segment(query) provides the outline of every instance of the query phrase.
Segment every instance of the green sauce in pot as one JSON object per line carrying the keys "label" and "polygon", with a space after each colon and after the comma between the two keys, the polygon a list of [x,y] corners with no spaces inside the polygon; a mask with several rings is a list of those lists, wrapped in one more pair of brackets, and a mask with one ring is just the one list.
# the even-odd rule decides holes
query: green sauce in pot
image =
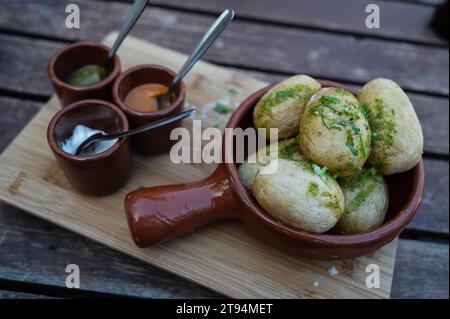
{"label": "green sauce in pot", "polygon": [[80,68],[72,72],[68,77],[66,81],[69,84],[75,86],[87,86],[95,84],[101,81],[107,77],[108,73],[106,68],[102,66],[98,65],[90,64],[92,65],[87,65]]}

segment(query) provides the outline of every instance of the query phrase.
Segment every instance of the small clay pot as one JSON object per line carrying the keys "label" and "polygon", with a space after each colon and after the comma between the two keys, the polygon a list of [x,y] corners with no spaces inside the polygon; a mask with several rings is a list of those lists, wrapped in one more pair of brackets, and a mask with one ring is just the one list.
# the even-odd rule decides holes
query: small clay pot
{"label": "small clay pot", "polygon": [[[116,54],[112,60],[108,60],[107,55],[109,51],[108,47],[102,44],[91,42],[80,42],[67,46],[56,52],[56,53],[49,62],[48,67],[48,74],[53,86],[62,106],[68,105],[74,102],[86,99],[100,99],[108,101],[112,101],[112,96],[111,91],[114,80],[119,76],[121,69],[121,64],[118,56]],[[74,71],[89,64],[94,64],[106,67],[108,71],[108,76],[103,80],[90,86],[73,86],[65,82],[69,75]]]}
{"label": "small clay pot", "polygon": [[[397,237],[407,225],[414,215],[423,195],[425,175],[422,160],[412,169],[407,172],[386,177],[390,200],[386,218],[383,224],[375,230],[351,235],[338,235],[327,233],[312,233],[292,227],[266,213],[240,180],[236,163],[226,163],[224,159],[214,173],[206,179],[192,183],[142,188],[128,193],[125,200],[125,209],[133,239],[139,247],[145,247],[183,234],[212,221],[226,218],[239,220],[263,240],[295,255],[315,259],[347,259],[369,254],[385,245]],[[253,110],[258,101],[272,86],[269,86],[256,92],[246,99],[232,115],[227,125],[228,128],[240,128],[245,129],[253,126]],[[224,139],[222,152],[223,158],[232,159],[236,143],[231,139]],[[325,81],[320,81],[323,87],[345,87],[337,83]]]}
{"label": "small clay pot", "polygon": [[[137,86],[144,84],[154,83],[169,86],[172,80],[176,75],[174,72],[164,67],[156,65],[141,65],[130,69],[120,75],[115,82],[112,90],[114,103],[120,107],[125,113],[130,124],[131,129],[180,113],[184,110],[185,90],[185,86],[182,81],[175,92],[176,98],[170,105],[156,112],[144,112],[136,111],[124,103],[125,98],[130,91]],[[176,141],[170,141],[170,134],[173,129],[181,126],[183,122],[180,121],[152,130],[146,133],[139,134],[132,137],[132,141],[133,149],[142,154],[151,155],[168,152],[172,146]]]}
{"label": "small clay pot", "polygon": [[71,136],[76,125],[81,124],[94,129],[98,129],[108,133],[116,133],[129,130],[127,118],[120,108],[108,102],[100,100],[84,100],[68,105],[55,114],[48,126],[47,133],[47,139],[53,153],[67,178],[72,186],[79,191],[91,195],[99,196],[109,194],[117,190],[124,185],[130,175],[131,163],[131,148],[128,139],[120,139],[112,146],[103,152],[94,155],[82,156],[77,156],[67,153],[61,149],[60,144]]}

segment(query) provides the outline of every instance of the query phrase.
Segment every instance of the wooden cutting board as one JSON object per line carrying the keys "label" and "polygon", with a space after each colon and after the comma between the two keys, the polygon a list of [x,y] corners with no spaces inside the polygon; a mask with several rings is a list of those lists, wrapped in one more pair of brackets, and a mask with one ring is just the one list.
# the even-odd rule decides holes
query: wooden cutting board
{"label": "wooden cutting board", "polygon": [[[125,187],[113,195],[99,198],[82,195],[71,188],[57,164],[47,144],[46,137],[46,128],[53,114],[60,108],[57,98],[53,97],[24,129],[0,157],[0,197],[5,201],[35,215],[127,254],[231,297],[246,298],[264,297],[275,298],[389,298],[397,244],[396,240],[373,254],[353,260],[330,262],[313,261],[288,255],[255,239],[243,226],[233,221],[218,222],[196,230],[175,240],[146,249],[139,249],[132,242],[123,210],[123,200],[126,193],[138,187],[194,181],[207,176],[215,169],[213,165],[187,164],[173,164],[167,155],[152,157],[135,157],[132,177]],[[203,120],[204,127],[214,125],[225,126],[229,116],[214,112],[214,105],[219,101],[236,108],[241,100],[267,84],[205,62],[199,62],[185,80],[187,88],[187,103],[199,107],[196,117]],[[156,63],[178,70],[186,58],[184,55],[129,36],[118,52],[124,69],[140,64]],[[380,288],[366,288],[366,266],[374,263],[380,268]],[[104,41],[108,45],[112,45],[117,33],[110,33]],[[188,127],[192,121],[185,121]]]}

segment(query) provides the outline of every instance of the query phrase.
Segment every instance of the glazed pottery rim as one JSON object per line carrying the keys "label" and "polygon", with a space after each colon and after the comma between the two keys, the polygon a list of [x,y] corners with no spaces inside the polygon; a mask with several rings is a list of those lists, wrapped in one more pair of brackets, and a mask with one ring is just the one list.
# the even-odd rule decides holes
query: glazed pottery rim
{"label": "glazed pottery rim", "polygon": [[[391,219],[375,229],[370,231],[347,235],[324,233],[314,233],[298,229],[288,225],[266,213],[256,202],[240,180],[236,164],[234,163],[222,163],[225,165],[230,181],[234,188],[234,192],[251,213],[254,217],[278,232],[293,238],[316,243],[325,246],[347,247],[378,242],[393,235],[397,235],[407,225],[414,215],[421,201],[423,195],[425,179],[422,158],[419,162],[413,169],[413,181],[412,190],[407,200],[404,205]],[[231,128],[238,127],[239,123],[245,114],[252,110],[262,95],[275,85],[269,85],[254,93],[244,100],[235,112],[232,114],[226,127]],[[338,83],[329,81],[319,80],[323,87],[337,87],[346,89],[354,94],[353,91]],[[224,149],[231,149],[230,140],[224,143]]]}
{"label": "glazed pottery rim", "polygon": [[105,151],[93,155],[85,156],[78,156],[70,154],[62,150],[55,140],[54,131],[55,127],[62,116],[66,113],[72,111],[72,110],[81,106],[87,106],[94,104],[105,106],[113,110],[119,117],[122,131],[127,131],[129,128],[127,117],[119,107],[107,101],[96,99],[88,99],[75,102],[59,110],[52,118],[48,126],[47,133],[47,137],[48,143],[53,152],[67,160],[83,163],[95,161],[108,157],[119,149],[125,142],[127,138],[121,138],[113,145]]}
{"label": "glazed pottery rim", "polygon": [[50,79],[58,85],[68,90],[80,92],[88,92],[97,90],[102,88],[110,84],[119,76],[121,69],[121,63],[119,58],[117,54],[114,55],[113,69],[106,78],[94,84],[85,86],[76,86],[68,84],[55,73],[55,64],[62,54],[66,52],[75,48],[82,47],[95,47],[104,50],[107,55],[110,49],[106,45],[99,43],[87,41],[82,41],[64,47],[57,51],[54,55],[49,62],[48,67],[48,72]]}
{"label": "glazed pottery rim", "polygon": [[169,68],[159,65],[155,64],[145,64],[143,65],[138,65],[127,70],[118,76],[114,82],[112,90],[113,101],[128,115],[150,119],[154,118],[158,119],[162,116],[168,115],[176,109],[185,99],[186,90],[185,85],[182,79],[179,85],[179,93],[175,101],[168,106],[161,110],[154,112],[141,112],[134,109],[128,106],[119,96],[119,87],[122,81],[128,76],[133,73],[141,70],[146,69],[153,71],[160,71],[168,73],[173,79],[177,74]]}

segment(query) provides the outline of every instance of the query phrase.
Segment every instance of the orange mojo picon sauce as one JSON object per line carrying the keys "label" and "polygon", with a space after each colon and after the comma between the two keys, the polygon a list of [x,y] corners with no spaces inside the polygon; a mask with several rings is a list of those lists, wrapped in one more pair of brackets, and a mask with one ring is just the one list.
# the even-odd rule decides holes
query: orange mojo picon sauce
{"label": "orange mojo picon sauce", "polygon": [[166,93],[169,87],[163,85],[154,83],[150,83],[137,86],[130,91],[126,96],[124,101],[126,105],[135,110],[141,112],[158,112],[157,101],[157,96]]}

